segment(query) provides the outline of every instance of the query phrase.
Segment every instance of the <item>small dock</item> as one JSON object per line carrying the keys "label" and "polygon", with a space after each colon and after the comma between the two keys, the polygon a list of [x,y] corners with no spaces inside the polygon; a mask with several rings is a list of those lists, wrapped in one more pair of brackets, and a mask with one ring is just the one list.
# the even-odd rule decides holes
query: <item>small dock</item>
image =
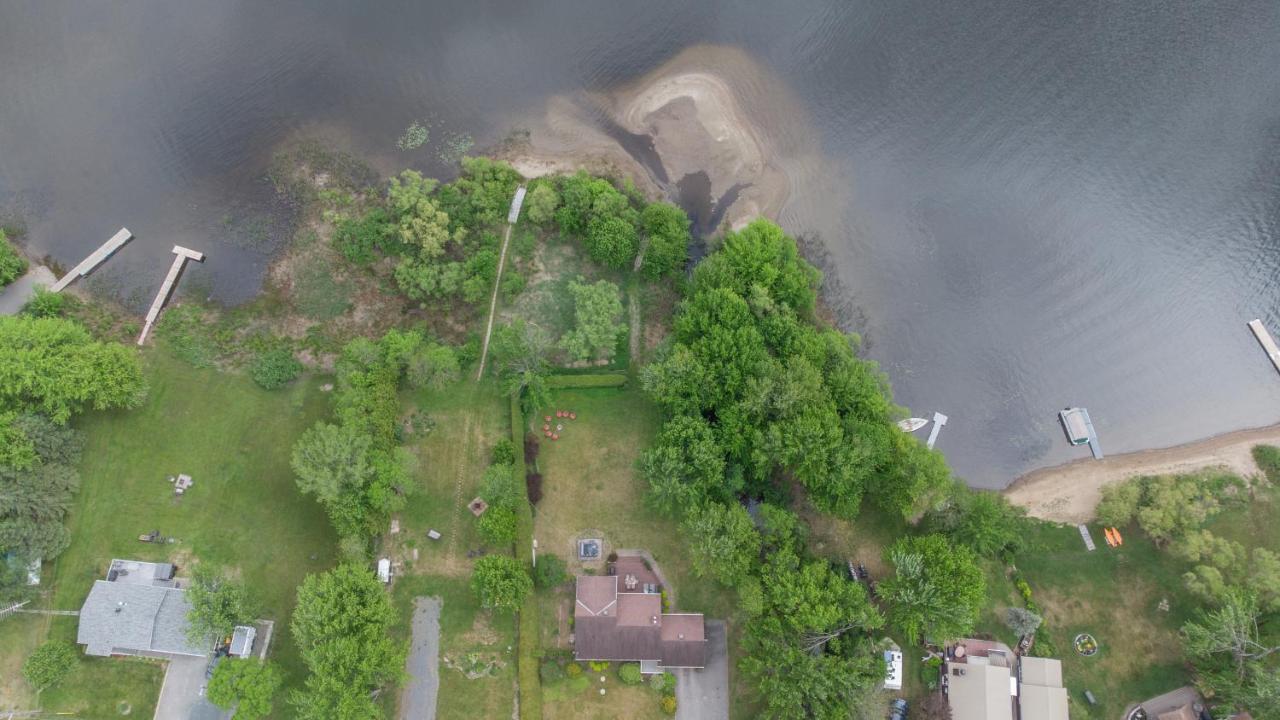
{"label": "small dock", "polygon": [[1248,326],[1261,346],[1267,354],[1274,367],[1280,372],[1280,348],[1277,344],[1268,330],[1262,323],[1260,319],[1255,319],[1248,322]]}
{"label": "small dock", "polygon": [[1068,440],[1073,446],[1087,443],[1095,459],[1102,459],[1103,456],[1097,434],[1088,412],[1086,408],[1072,407],[1059,412],[1059,417]]}
{"label": "small dock", "polygon": [[121,228],[117,233],[64,276],[50,287],[51,292],[59,292],[75,280],[88,274],[99,265],[106,260],[121,247],[133,238],[132,233],[126,228]]}
{"label": "small dock", "polygon": [[926,445],[929,449],[933,449],[941,429],[948,421],[948,417],[942,413],[934,411],[933,420],[933,426],[927,440]]}
{"label": "small dock", "polygon": [[170,295],[184,266],[188,260],[202,262],[204,258],[203,253],[175,245],[172,251],[176,256],[146,316],[143,328],[137,341],[137,345],[143,345],[160,312]]}
{"label": "small dock", "polygon": [[1096,551],[1096,546],[1086,525],[1084,524],[1079,524],[1078,529],[1081,536],[1088,551]]}

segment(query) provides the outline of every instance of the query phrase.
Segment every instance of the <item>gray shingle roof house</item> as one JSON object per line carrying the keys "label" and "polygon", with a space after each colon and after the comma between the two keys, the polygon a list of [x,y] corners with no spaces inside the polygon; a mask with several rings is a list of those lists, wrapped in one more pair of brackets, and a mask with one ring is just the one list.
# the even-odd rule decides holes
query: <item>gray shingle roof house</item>
{"label": "gray shingle roof house", "polygon": [[96,580],[80,612],[77,642],[85,646],[85,654],[98,656],[131,655],[161,658],[180,656],[204,657],[212,651],[212,641],[193,642],[187,635],[189,606],[184,591],[174,586],[172,565],[113,560],[107,580]]}
{"label": "gray shingle roof house", "polygon": [[584,576],[577,576],[574,612],[574,650],[576,660],[641,661],[643,670],[650,667],[654,672],[662,668],[700,668],[705,666],[707,646],[703,615],[662,613],[660,594],[619,591],[620,576]]}

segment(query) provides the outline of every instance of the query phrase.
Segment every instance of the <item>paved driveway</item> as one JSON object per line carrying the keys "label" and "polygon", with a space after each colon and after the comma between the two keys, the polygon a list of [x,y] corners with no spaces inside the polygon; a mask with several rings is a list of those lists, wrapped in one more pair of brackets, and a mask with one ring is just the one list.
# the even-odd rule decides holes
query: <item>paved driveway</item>
{"label": "paved driveway", "polygon": [[726,634],[724,620],[707,620],[705,628],[708,640],[708,655],[706,668],[696,670],[685,669],[673,671],[677,678],[677,720],[727,720],[729,716],[729,681]]}
{"label": "paved driveway", "polygon": [[442,603],[441,598],[429,597],[417,597],[414,602],[414,611],[412,619],[412,640],[407,663],[409,679],[402,691],[400,702],[400,719],[405,720],[434,720],[439,682],[439,619]]}
{"label": "paved driveway", "polygon": [[161,692],[157,704],[154,720],[223,720],[231,715],[208,702],[203,695],[203,689],[207,681],[206,672],[210,662],[207,658],[180,658],[169,661]]}

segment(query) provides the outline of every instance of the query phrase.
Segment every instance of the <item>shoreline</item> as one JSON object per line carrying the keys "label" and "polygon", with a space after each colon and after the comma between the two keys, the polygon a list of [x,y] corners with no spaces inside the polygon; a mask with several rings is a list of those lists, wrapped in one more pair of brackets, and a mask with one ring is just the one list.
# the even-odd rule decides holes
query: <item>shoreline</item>
{"label": "shoreline", "polygon": [[1252,458],[1251,450],[1256,444],[1280,444],[1280,424],[1263,427],[1233,431],[1166,448],[1153,449],[1108,456],[1101,460],[1083,458],[1064,464],[1035,470],[1019,477],[1002,492],[1011,503],[1025,508],[1031,517],[1058,522],[1081,523],[1092,520],[1103,487],[1135,476],[1176,474],[1221,467],[1246,477],[1261,472]]}

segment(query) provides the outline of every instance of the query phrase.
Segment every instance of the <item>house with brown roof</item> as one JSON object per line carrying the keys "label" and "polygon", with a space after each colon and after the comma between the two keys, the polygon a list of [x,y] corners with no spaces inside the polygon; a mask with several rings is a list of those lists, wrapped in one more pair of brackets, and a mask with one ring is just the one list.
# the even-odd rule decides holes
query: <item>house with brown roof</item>
{"label": "house with brown roof", "polygon": [[677,668],[703,668],[706,662],[707,646],[703,614],[663,613],[659,579],[639,558],[619,558],[612,576],[577,576],[574,609],[574,656],[578,661],[609,661],[640,662],[642,672],[655,673]]}

